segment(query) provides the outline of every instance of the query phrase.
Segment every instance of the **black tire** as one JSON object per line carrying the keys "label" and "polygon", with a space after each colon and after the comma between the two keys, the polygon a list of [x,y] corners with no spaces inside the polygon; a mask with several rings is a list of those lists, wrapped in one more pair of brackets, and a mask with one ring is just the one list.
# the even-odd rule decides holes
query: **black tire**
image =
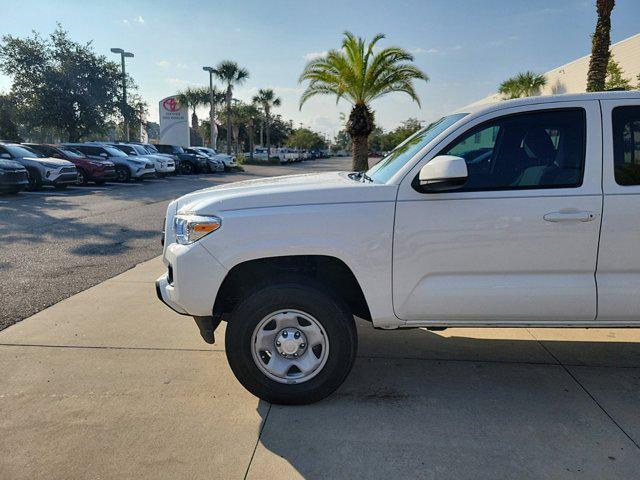
{"label": "black tire", "polygon": [[196,173],[196,170],[194,166],[191,162],[185,161],[180,164],[181,168],[181,173],[184,175],[191,175]]}
{"label": "black tire", "polygon": [[37,191],[42,190],[42,178],[40,174],[37,170],[29,169],[28,172],[28,177],[29,183],[27,188],[31,191]]}
{"label": "black tire", "polygon": [[89,181],[89,176],[86,172],[81,169],[78,169],[77,172],[78,172],[77,183],[79,185],[84,186],[88,185]]}
{"label": "black tire", "polygon": [[54,189],[59,191],[66,190],[68,186],[67,184],[61,184],[59,185],[54,185]]}
{"label": "black tire", "polygon": [[[227,325],[225,341],[227,358],[236,377],[245,388],[258,397],[270,403],[290,405],[308,404],[318,401],[334,392],[344,382],[352,367],[357,353],[357,333],[353,316],[344,302],[320,285],[302,280],[274,284],[261,288],[246,296],[235,308]],[[252,338],[254,330],[263,318],[274,312],[288,309],[302,311],[314,317],[324,327],[329,343],[327,361],[319,372],[307,381],[293,384],[281,383],[271,379],[259,369],[253,359],[252,350]]]}
{"label": "black tire", "polygon": [[121,183],[128,182],[131,178],[131,174],[130,170],[126,167],[122,166],[116,166],[116,171],[117,177],[116,181],[121,182]]}

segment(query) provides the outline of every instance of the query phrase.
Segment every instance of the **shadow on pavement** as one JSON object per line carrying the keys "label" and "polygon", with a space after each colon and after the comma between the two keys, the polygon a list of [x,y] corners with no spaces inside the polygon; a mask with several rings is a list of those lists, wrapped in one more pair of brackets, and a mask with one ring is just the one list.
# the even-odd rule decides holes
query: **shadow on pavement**
{"label": "shadow on pavement", "polygon": [[[317,404],[299,407],[272,406],[263,417],[263,430],[247,478],[291,478],[293,468],[304,479],[349,478],[449,478],[453,479],[542,478],[634,478],[640,470],[640,420],[635,412],[640,411],[640,342],[573,341],[547,342],[544,347],[536,340],[445,337],[421,330],[394,332],[382,342],[380,335],[366,333],[361,327],[359,331],[365,355],[359,357],[345,384],[333,395]],[[576,367],[564,367],[555,358],[564,356],[567,363],[587,357],[589,352],[595,352],[594,363]],[[368,355],[382,347],[375,358]],[[635,365],[628,368],[616,368],[617,365]]]}

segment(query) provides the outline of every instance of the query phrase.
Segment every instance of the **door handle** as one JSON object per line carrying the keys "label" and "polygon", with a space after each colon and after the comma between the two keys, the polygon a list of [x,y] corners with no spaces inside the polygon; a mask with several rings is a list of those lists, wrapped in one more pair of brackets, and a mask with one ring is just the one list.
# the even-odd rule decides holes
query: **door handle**
{"label": "door handle", "polygon": [[557,212],[551,212],[544,215],[544,220],[550,222],[558,223],[559,222],[588,222],[593,220],[596,218],[596,214],[592,212],[588,211],[559,211]]}

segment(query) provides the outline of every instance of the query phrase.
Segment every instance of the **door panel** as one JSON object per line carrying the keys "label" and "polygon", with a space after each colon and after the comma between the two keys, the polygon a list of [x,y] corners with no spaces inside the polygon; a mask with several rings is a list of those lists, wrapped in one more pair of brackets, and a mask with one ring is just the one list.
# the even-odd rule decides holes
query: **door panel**
{"label": "door panel", "polygon": [[[536,129],[536,140],[522,128],[523,122],[510,124],[497,134],[489,128],[494,144],[486,145],[486,125],[507,114],[503,113],[472,122],[443,142],[403,180],[397,201],[393,261],[394,309],[398,317],[412,324],[448,322],[491,324],[548,322],[583,323],[593,322],[596,315],[595,272],[602,204],[600,180],[601,162],[600,110],[597,101],[565,106],[584,108],[586,121],[585,158],[584,176],[576,188],[554,186],[579,180],[567,165],[556,166],[563,154],[562,129]],[[465,157],[470,171],[480,172],[481,176],[469,182],[477,190],[442,193],[420,193],[409,187],[413,178],[428,159],[463,141],[467,136],[480,143],[483,149],[471,150],[472,161]],[[521,155],[520,166],[494,173],[500,164]],[[537,105],[535,110],[558,109],[557,103],[548,107]],[[530,107],[509,112],[523,115]],[[547,163],[542,152],[556,157]],[[507,156],[501,138],[510,149]],[[459,154],[464,150],[458,146],[454,151]],[[488,184],[495,190],[483,190]]]}
{"label": "door panel", "polygon": [[[640,101],[636,100],[602,101],[603,118],[604,150],[603,166],[604,214],[601,236],[596,278],[598,289],[598,323],[620,322],[627,324],[640,323]],[[616,130],[612,123],[614,111],[618,114]],[[617,143],[614,153],[614,137]],[[614,167],[617,163],[617,176]]]}

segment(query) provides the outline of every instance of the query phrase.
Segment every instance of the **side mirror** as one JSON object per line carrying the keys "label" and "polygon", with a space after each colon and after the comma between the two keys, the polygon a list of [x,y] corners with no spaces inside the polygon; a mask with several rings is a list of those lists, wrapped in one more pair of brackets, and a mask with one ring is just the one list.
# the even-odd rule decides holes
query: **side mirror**
{"label": "side mirror", "polygon": [[446,155],[441,155],[435,157],[422,167],[419,173],[418,178],[420,190],[427,192],[438,192],[458,189],[464,186],[468,178],[467,166],[465,160],[461,157]]}
{"label": "side mirror", "polygon": [[106,153],[100,153],[99,156],[104,158],[108,158],[108,154]]}

